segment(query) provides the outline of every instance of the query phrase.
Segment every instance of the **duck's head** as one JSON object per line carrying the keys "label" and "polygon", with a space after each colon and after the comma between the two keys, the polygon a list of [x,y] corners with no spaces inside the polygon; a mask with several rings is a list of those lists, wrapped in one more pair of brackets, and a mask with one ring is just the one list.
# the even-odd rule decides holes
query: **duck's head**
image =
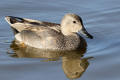
{"label": "duck's head", "polygon": [[70,14],[66,14],[63,18],[61,22],[61,29],[63,34],[66,35],[70,35],[72,33],[76,33],[80,32],[81,33],[87,37],[91,39],[93,39],[93,36],[88,33],[84,27],[81,17],[77,16],[79,15],[68,13]]}

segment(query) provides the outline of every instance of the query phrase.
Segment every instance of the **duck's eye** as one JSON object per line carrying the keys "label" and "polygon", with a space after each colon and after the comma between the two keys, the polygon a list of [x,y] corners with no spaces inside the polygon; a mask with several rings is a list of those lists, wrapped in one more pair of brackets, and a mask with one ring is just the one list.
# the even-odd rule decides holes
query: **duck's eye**
{"label": "duck's eye", "polygon": [[73,23],[76,23],[76,21],[73,21]]}

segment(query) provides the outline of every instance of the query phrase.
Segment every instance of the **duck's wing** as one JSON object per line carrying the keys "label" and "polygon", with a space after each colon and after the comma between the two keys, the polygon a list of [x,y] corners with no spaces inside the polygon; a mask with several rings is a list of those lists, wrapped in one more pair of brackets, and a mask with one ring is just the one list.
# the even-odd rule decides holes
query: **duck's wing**
{"label": "duck's wing", "polygon": [[20,32],[24,30],[26,30],[26,28],[31,27],[37,27],[35,26],[40,27],[42,26],[47,27],[51,27],[49,28],[53,29],[57,31],[60,31],[60,24],[53,23],[47,22],[36,20],[35,20],[24,18],[15,17],[11,16],[9,16],[5,17],[6,20],[10,25],[13,29],[14,32],[16,33]]}
{"label": "duck's wing", "polygon": [[61,28],[60,24],[47,22],[43,21],[41,23],[42,25],[46,25],[46,26],[51,28],[52,29],[57,30],[55,31],[61,32]]}
{"label": "duck's wing", "polygon": [[[48,27],[43,27],[45,26],[41,27],[43,26],[39,27],[30,27],[26,30],[24,30],[19,33],[15,35],[16,40],[20,42],[22,42],[30,46],[38,48],[44,48],[42,47],[47,48],[54,46],[57,46],[56,44],[58,44],[58,43],[58,39],[60,42],[59,43],[59,44],[63,44],[61,43],[63,42],[59,40],[62,40],[64,40],[59,38],[63,38],[63,35],[59,32]],[[56,47],[52,47],[54,48]]]}

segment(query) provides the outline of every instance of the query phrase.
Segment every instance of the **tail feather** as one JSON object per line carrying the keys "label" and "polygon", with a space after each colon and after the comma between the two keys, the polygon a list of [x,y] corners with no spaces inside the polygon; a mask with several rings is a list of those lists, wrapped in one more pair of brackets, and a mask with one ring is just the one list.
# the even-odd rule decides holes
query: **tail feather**
{"label": "tail feather", "polygon": [[11,27],[14,34],[15,35],[16,34],[20,32],[14,28]]}
{"label": "tail feather", "polygon": [[20,32],[26,28],[28,27],[26,26],[24,18],[15,17],[11,16],[6,16],[5,19],[9,24],[11,27],[14,33],[15,34],[19,32]]}
{"label": "tail feather", "polygon": [[24,21],[24,19],[22,18],[10,16],[6,16],[7,23],[8,22],[11,24],[13,24],[18,22],[23,23]]}

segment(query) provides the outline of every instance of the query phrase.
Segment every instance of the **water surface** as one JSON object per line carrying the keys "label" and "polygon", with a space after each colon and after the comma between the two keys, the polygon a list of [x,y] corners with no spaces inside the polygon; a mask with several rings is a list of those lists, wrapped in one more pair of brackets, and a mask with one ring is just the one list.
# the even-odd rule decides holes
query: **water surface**
{"label": "water surface", "polygon": [[95,57],[92,59],[88,60],[89,64],[88,68],[86,70],[83,74],[78,80],[120,80],[119,73],[120,75],[120,69],[119,71],[120,65],[120,57],[119,59],[120,53],[119,55],[120,49],[120,36],[119,38],[120,32],[120,26],[119,28],[120,22],[120,4],[119,6],[120,2],[119,0],[98,0],[100,1],[95,0],[89,1],[91,0],[83,0],[85,1],[79,0],[63,0],[65,1],[57,0],[31,0],[27,1],[23,0],[1,0],[0,5],[0,20],[1,24],[0,25],[0,78],[3,80],[9,80],[7,79],[16,80],[66,80],[68,79],[64,73],[61,66],[62,65],[62,61],[60,60],[56,61],[44,62],[40,61],[43,59],[39,58],[15,58],[10,56],[7,52],[10,52],[10,47],[11,43],[14,38],[12,31],[7,23],[4,19],[5,16],[16,16],[34,19],[59,23],[61,19],[65,13],[75,13],[81,16],[83,19],[84,24],[89,33],[91,33],[94,37],[94,39],[92,40],[85,38],[87,42],[88,46],[87,51],[84,55],[84,57]]}

